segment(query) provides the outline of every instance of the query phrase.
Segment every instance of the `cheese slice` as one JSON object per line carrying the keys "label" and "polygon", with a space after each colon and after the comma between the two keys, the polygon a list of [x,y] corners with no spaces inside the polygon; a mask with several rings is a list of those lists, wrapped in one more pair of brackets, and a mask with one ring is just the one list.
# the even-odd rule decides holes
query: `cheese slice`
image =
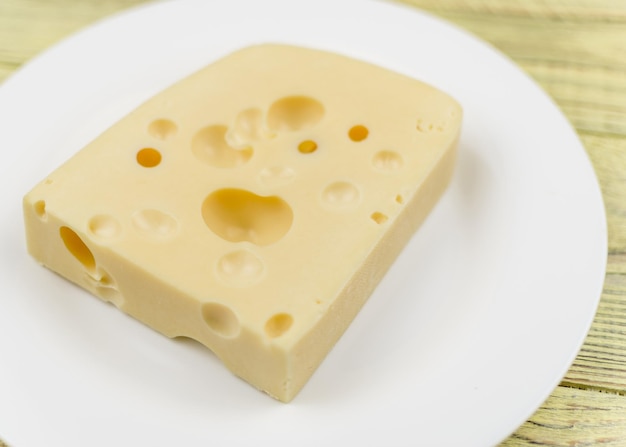
{"label": "cheese slice", "polygon": [[28,250],[40,263],[169,337],[188,336],[209,347],[232,372],[281,401],[289,401],[296,395],[356,315],[381,278],[444,191],[452,175],[462,112],[457,102],[437,89],[405,76],[340,55],[306,48],[269,44],[245,48],[227,56],[161,92],[115,124],[32,189],[23,200]]}

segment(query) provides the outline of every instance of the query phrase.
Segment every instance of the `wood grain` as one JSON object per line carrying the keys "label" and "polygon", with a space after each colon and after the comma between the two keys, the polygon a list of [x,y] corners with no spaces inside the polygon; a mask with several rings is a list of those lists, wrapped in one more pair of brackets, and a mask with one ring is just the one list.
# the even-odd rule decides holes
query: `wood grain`
{"label": "wood grain", "polygon": [[508,447],[521,447],[541,445],[555,447],[590,446],[621,447],[625,446],[626,420],[626,409],[623,396],[582,389],[559,386],[536,414],[501,445]]}
{"label": "wood grain", "polygon": [[[551,96],[578,132],[597,174],[605,202],[609,235],[608,265],[603,293],[595,320],[583,347],[562,382],[536,413],[501,445],[505,447],[552,446],[626,446],[626,1],[618,0],[395,0],[430,12],[454,23],[494,45],[521,67]],[[117,11],[146,2],[144,0],[0,0],[0,82],[37,54],[71,33]]]}

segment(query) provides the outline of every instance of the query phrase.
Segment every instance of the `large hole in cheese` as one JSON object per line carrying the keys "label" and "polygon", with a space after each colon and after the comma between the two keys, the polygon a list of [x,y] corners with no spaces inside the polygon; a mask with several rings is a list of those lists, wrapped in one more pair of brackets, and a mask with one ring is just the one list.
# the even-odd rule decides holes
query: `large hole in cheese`
{"label": "large hole in cheese", "polygon": [[60,229],[60,235],[67,249],[85,268],[90,273],[95,272],[95,259],[92,252],[78,235],[78,234],[68,227],[62,226]]}
{"label": "large hole in cheese", "polygon": [[290,230],[293,219],[293,213],[291,207],[283,200],[276,196],[260,196],[246,190],[229,188],[215,191],[206,198],[202,205],[202,216],[208,228],[221,238],[231,242],[247,241],[262,246],[271,244],[281,239]]}

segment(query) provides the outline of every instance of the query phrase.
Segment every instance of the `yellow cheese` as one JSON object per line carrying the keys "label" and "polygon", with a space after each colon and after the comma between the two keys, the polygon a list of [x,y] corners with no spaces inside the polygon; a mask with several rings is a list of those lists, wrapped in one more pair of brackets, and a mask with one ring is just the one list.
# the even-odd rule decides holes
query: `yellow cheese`
{"label": "yellow cheese", "polygon": [[455,100],[428,85],[381,68],[332,53],[281,45],[259,45],[235,52],[161,92],[114,125],[31,190],[23,199],[28,250],[39,262],[167,336],[189,336],[207,346],[237,375],[278,399],[288,402],[297,394],[355,316],[391,264],[443,192],[452,174],[462,112]]}

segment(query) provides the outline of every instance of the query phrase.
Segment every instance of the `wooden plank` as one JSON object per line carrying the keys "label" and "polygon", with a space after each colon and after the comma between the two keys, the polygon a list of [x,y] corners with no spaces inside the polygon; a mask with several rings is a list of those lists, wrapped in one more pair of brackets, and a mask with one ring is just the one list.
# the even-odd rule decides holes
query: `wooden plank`
{"label": "wooden plank", "polygon": [[626,443],[626,408],[624,396],[568,387],[560,386],[554,392],[546,401],[538,412],[533,415],[528,422],[521,427],[503,443],[500,447],[516,447],[539,446],[564,447],[583,446],[623,447]]}
{"label": "wooden plank", "polygon": [[[595,170],[602,189],[602,194],[606,211],[609,234],[609,254],[614,255],[626,254],[626,137],[614,138],[597,135],[590,135],[582,133],[581,139],[586,148]],[[622,256],[610,259],[609,270],[623,269],[625,260]]]}
{"label": "wooden plank", "polygon": [[[588,134],[581,132],[581,140],[586,148],[593,165],[601,187],[607,216],[609,237],[609,254],[614,255],[626,254],[626,138]],[[614,257],[609,259],[609,271],[617,271],[614,269],[624,269],[624,257]]]}
{"label": "wooden plank", "polygon": [[438,15],[459,16],[465,17],[474,16],[521,17],[535,21],[554,20],[582,21],[586,23],[600,21],[605,23],[622,22],[626,21],[626,3],[618,0],[482,0],[400,0],[401,2],[432,11]]}
{"label": "wooden plank", "polygon": [[603,295],[593,325],[579,354],[563,380],[565,384],[621,394],[626,394],[626,276],[625,272],[617,273],[611,272],[613,264],[619,269],[624,269],[624,255],[617,255],[617,262],[610,256],[608,271],[605,282]]}

